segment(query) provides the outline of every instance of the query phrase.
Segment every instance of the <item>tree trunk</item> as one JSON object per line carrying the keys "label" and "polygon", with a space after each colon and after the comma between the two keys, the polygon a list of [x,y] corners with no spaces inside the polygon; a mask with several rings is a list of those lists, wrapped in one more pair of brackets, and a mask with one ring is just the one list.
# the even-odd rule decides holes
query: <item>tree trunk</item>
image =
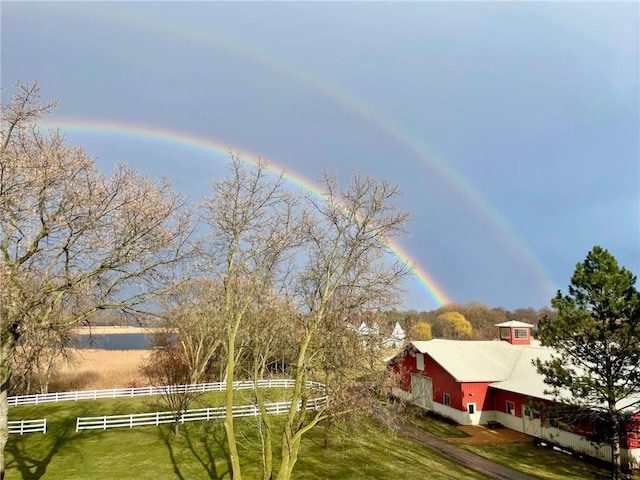
{"label": "tree trunk", "polygon": [[233,414],[234,398],[234,392],[233,388],[235,363],[235,332],[230,330],[228,338],[228,355],[226,373],[226,386],[225,390],[226,404],[226,412],[224,424],[226,433],[229,452],[229,458],[232,469],[232,480],[241,480],[242,476],[241,473],[239,457],[235,435]]}
{"label": "tree trunk", "polygon": [[611,431],[610,429],[611,438],[610,442],[611,446],[611,461],[612,465],[611,470],[611,480],[622,480],[621,463],[620,434],[618,413],[615,407],[615,402],[609,406],[610,425]]}
{"label": "tree trunk", "polygon": [[291,404],[284,428],[282,440],[282,458],[280,467],[278,471],[277,480],[289,480],[297,458],[300,441],[300,437],[293,429],[298,430],[298,414],[297,407],[299,402],[302,398],[302,392],[304,385],[304,370],[306,358],[306,351],[311,339],[311,333],[307,332],[306,336],[302,341],[298,353],[298,358],[296,364],[296,374],[295,383],[291,399]]}
{"label": "tree trunk", "polygon": [[9,383],[11,374],[11,362],[13,346],[13,338],[10,332],[4,331],[3,337],[0,341],[0,480],[5,479],[5,457],[4,453],[9,434],[8,423],[8,415],[9,411],[8,396]]}

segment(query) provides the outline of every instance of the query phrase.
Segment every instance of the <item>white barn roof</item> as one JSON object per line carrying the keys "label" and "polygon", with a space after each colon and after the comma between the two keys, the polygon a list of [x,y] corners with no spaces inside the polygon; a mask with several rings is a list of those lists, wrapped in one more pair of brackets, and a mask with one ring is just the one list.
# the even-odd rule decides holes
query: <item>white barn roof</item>
{"label": "white barn roof", "polygon": [[523,346],[513,345],[507,342],[499,341],[456,341],[440,339],[426,341],[417,341],[411,342],[420,353],[427,354],[445,369],[459,382],[493,382],[506,380],[510,374]]}

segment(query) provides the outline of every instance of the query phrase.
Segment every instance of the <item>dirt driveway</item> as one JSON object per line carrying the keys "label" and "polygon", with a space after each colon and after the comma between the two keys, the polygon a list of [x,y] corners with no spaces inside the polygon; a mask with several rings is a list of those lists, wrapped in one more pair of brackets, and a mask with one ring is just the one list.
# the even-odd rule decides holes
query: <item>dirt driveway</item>
{"label": "dirt driveway", "polygon": [[507,428],[491,429],[478,425],[458,426],[457,428],[461,431],[470,436],[469,437],[457,438],[447,438],[446,440],[452,443],[462,444],[483,445],[495,445],[519,442],[532,442],[533,437]]}

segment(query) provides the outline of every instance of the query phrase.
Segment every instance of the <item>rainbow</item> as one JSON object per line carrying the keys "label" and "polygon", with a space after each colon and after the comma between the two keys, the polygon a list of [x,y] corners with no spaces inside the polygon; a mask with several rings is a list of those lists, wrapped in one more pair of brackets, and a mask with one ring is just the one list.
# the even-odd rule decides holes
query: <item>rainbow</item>
{"label": "rainbow", "polygon": [[[511,253],[510,257],[532,275],[544,291],[550,296],[557,290],[557,286],[524,241],[492,205],[459,173],[430,149],[429,150],[405,128],[388,120],[388,116],[360,100],[353,94],[314,75],[270,52],[265,52],[241,42],[237,38],[231,39],[213,29],[186,28],[184,24],[166,21],[156,16],[144,14],[139,10],[133,12],[121,9],[101,9],[98,15],[95,8],[85,9],[77,9],[75,5],[63,6],[56,4],[55,9],[65,8],[67,15],[89,16],[100,21],[109,22],[120,27],[127,25],[133,29],[142,29],[150,33],[182,40],[231,53],[278,74],[307,86],[327,97],[337,105],[374,126],[387,136],[393,139],[446,182],[497,234]],[[292,181],[301,185],[299,176],[292,174]]]}
{"label": "rainbow", "polygon": [[[139,124],[115,122],[99,120],[75,118],[57,118],[40,122],[43,127],[58,129],[62,132],[72,132],[98,134],[114,134],[133,138],[150,140],[162,143],[167,143],[214,154],[222,158],[228,159],[229,153],[233,152],[239,154],[243,160],[255,165],[258,155],[239,148],[186,133],[169,129]],[[433,301],[439,306],[452,303],[450,298],[427,271],[411,258],[410,254],[396,242],[388,240],[388,247],[396,258],[405,265]],[[311,181],[269,160],[269,170],[278,175],[282,173],[285,181],[323,199],[323,192]]]}

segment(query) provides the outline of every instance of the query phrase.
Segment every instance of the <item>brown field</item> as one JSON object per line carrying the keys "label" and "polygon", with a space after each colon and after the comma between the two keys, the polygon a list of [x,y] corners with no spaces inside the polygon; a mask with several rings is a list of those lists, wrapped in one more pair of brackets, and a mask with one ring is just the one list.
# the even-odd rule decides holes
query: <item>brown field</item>
{"label": "brown field", "polygon": [[145,386],[149,383],[139,369],[141,365],[150,353],[150,350],[112,350],[90,349],[70,349],[71,362],[61,361],[57,367],[57,371],[51,383],[50,391],[64,391]]}

